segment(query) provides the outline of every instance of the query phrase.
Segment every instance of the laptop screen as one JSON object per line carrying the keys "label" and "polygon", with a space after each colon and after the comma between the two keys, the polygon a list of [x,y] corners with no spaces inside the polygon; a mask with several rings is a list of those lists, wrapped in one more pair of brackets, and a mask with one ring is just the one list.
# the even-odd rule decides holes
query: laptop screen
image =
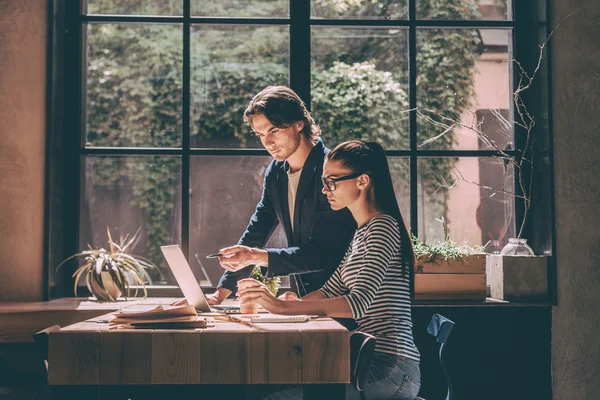
{"label": "laptop screen", "polygon": [[188,303],[194,306],[198,311],[205,312],[211,312],[211,309],[194,275],[192,270],[183,253],[179,245],[170,245],[166,246],[161,246],[161,250],[172,272]]}

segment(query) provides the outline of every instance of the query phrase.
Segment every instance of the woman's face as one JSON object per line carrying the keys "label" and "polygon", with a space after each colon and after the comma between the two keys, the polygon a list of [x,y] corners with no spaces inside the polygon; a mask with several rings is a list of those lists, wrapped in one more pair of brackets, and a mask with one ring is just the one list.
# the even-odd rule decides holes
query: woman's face
{"label": "woman's face", "polygon": [[[360,177],[348,179],[334,182],[335,190],[332,190],[324,185],[321,191],[326,195],[332,209],[337,211],[349,206],[355,202],[360,197],[361,191],[359,188],[359,181]],[[356,172],[342,166],[341,162],[336,160],[328,160],[326,159],[324,163],[323,172],[323,178],[329,183],[331,182],[330,178],[340,178],[350,176]]]}

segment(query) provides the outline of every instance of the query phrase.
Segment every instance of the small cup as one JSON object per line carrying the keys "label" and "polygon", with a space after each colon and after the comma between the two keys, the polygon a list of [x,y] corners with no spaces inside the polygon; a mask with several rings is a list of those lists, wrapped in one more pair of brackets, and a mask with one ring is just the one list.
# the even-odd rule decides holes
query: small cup
{"label": "small cup", "polygon": [[244,303],[240,303],[240,313],[243,314],[257,314],[258,312],[259,307],[258,303],[254,302],[254,301]]}
{"label": "small cup", "polygon": [[[240,301],[240,313],[245,314],[254,314],[258,313],[258,309],[259,307],[258,303],[257,303],[253,301],[248,301],[250,302],[242,303]],[[256,285],[245,283],[247,284],[240,284],[238,281],[238,290],[241,289],[248,287],[254,286]]]}

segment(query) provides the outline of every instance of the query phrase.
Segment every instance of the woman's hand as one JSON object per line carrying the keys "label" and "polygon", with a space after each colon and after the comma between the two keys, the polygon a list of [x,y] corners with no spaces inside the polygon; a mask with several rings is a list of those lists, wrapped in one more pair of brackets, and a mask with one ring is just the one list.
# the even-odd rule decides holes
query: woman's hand
{"label": "woman's hand", "polygon": [[279,297],[278,295],[278,299],[286,301],[292,301],[299,300],[298,296],[293,292],[289,291],[286,292],[281,295]]}
{"label": "woman's hand", "polygon": [[250,278],[238,281],[238,290],[237,295],[239,298],[240,303],[252,301],[257,303],[269,312],[277,314],[281,313],[283,306],[283,301],[276,298],[272,294],[266,285]]}

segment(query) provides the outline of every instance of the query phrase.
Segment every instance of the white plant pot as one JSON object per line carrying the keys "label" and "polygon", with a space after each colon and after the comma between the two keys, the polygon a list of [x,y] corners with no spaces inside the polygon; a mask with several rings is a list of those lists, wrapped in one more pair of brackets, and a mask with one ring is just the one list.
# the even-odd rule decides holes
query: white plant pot
{"label": "white plant pot", "polygon": [[[103,283],[106,290],[114,300],[121,296],[121,292],[114,282],[109,272],[107,271],[101,271],[101,279]],[[103,301],[113,301],[106,293],[92,278],[91,283],[91,287],[92,293],[98,300]]]}

